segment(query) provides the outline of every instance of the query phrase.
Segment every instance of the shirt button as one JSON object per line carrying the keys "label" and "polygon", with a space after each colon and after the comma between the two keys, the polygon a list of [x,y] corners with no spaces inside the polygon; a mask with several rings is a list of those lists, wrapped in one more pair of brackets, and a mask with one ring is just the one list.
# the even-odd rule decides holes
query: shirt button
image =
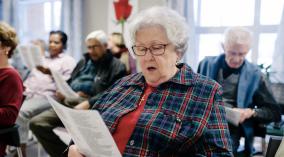
{"label": "shirt button", "polygon": [[181,121],[182,120],[178,117],[177,116],[176,121],[180,123]]}
{"label": "shirt button", "polygon": [[131,146],[135,145],[134,144],[134,140],[131,140],[130,143]]}

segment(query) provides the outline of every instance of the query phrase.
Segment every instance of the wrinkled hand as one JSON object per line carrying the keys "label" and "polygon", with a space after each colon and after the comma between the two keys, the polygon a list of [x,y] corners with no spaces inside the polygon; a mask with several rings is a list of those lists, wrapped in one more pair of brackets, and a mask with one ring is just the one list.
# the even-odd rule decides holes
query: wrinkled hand
{"label": "wrinkled hand", "polygon": [[40,71],[45,74],[51,75],[51,72],[49,68],[45,68],[45,67],[38,65],[40,66],[36,66],[36,68]]}
{"label": "wrinkled hand", "polygon": [[68,157],[85,157],[77,150],[79,149],[75,146],[77,145],[71,145],[69,148],[68,153]]}
{"label": "wrinkled hand", "polygon": [[253,109],[247,108],[234,108],[234,110],[236,110],[241,114],[239,124],[242,124],[245,120],[250,118],[254,115],[255,111]]}
{"label": "wrinkled hand", "polygon": [[55,95],[57,99],[59,102],[63,102],[65,98],[66,97],[59,92],[60,91],[56,91]]}

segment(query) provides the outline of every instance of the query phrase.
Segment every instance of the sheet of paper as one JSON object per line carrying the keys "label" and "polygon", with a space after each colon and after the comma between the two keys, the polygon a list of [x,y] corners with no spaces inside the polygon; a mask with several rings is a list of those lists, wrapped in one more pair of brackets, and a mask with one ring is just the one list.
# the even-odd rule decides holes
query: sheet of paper
{"label": "sheet of paper", "polygon": [[227,121],[232,124],[236,126],[240,125],[239,124],[240,118],[241,115],[239,111],[232,109],[234,108],[226,107],[225,105],[224,109],[225,107],[226,117]]}
{"label": "sheet of paper", "polygon": [[117,147],[113,138],[104,122],[101,117],[99,113],[95,110],[77,110],[66,107],[64,105],[60,104],[50,97],[47,97],[50,103],[59,117],[70,134],[79,151],[87,157],[122,157]]}
{"label": "sheet of paper", "polygon": [[40,51],[40,47],[35,45],[22,45],[18,48],[22,59],[23,59],[24,64],[31,70],[37,66],[38,65],[43,65],[43,57]]}
{"label": "sheet of paper", "polygon": [[61,74],[58,73],[58,72],[51,69],[51,72],[56,84],[57,88],[61,94],[62,94],[67,98],[79,98],[79,95],[74,91],[73,90],[67,83],[64,79]]}

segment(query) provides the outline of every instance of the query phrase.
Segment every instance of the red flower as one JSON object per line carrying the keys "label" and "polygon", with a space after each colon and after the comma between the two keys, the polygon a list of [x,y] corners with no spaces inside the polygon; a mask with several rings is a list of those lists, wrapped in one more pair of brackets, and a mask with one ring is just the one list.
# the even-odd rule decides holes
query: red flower
{"label": "red flower", "polygon": [[128,2],[128,0],[119,0],[116,2],[114,2],[114,6],[115,10],[116,18],[119,22],[124,22],[129,17],[131,13],[132,7]]}

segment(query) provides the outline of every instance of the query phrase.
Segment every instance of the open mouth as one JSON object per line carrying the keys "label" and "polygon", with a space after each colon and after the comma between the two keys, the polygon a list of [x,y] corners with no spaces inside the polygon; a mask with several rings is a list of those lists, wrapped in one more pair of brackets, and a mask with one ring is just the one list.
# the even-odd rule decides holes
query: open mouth
{"label": "open mouth", "polygon": [[153,71],[157,69],[156,67],[148,67],[147,70],[149,71]]}

